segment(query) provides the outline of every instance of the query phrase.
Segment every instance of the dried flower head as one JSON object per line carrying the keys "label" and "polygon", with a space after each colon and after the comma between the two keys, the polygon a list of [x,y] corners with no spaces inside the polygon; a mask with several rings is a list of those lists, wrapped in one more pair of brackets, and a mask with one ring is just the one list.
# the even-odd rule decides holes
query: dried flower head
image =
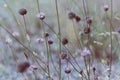
{"label": "dried flower head", "polygon": [[41,12],[36,15],[37,17],[38,18],[42,20],[46,19],[45,18],[45,14],[42,12]]}
{"label": "dried flower head", "polygon": [[90,24],[88,25],[92,24],[93,19],[89,17],[87,19],[87,24]]}
{"label": "dried flower head", "polygon": [[26,71],[30,66],[30,63],[28,62],[22,62],[24,63],[20,63],[17,68],[18,72],[22,73]]}
{"label": "dried flower head", "polygon": [[45,40],[42,38],[38,38],[37,37],[36,42],[40,44],[43,43],[44,43]]}
{"label": "dried flower head", "polygon": [[62,52],[61,55],[61,59],[66,59],[67,57],[68,56],[66,52]]}
{"label": "dried flower head", "polygon": [[63,46],[64,45],[68,44],[68,39],[67,38],[63,38],[62,41]]}
{"label": "dried flower head", "polygon": [[48,40],[48,44],[50,45],[54,43],[53,42],[52,40]]}
{"label": "dried flower head", "polygon": [[108,5],[104,5],[104,11],[108,11],[109,7]]}
{"label": "dried flower head", "polygon": [[66,68],[65,69],[65,73],[67,74],[71,73],[71,69],[68,67]]}
{"label": "dried flower head", "polygon": [[45,35],[45,37],[49,37],[49,33],[46,32]]}
{"label": "dried flower head", "polygon": [[25,8],[21,8],[19,11],[19,14],[23,16],[27,14],[27,10]]}
{"label": "dried flower head", "polygon": [[91,54],[90,50],[85,47],[82,51],[81,54],[81,56],[85,56],[83,57],[90,55]]}
{"label": "dried flower head", "polygon": [[82,19],[78,16],[75,16],[76,23],[77,22],[78,22]]}
{"label": "dried flower head", "polygon": [[74,19],[76,16],[77,15],[73,12],[69,12],[68,15],[69,19]]}
{"label": "dried flower head", "polygon": [[85,27],[84,29],[84,33],[87,34],[89,34],[91,32],[90,27]]}

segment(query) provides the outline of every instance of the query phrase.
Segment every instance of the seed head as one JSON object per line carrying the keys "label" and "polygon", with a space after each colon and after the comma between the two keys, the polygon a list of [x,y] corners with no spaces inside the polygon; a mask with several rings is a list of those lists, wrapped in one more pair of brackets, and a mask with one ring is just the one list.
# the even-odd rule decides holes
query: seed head
{"label": "seed head", "polygon": [[46,32],[45,35],[45,37],[49,37],[49,33]]}
{"label": "seed head", "polygon": [[67,53],[63,52],[62,54],[61,52],[61,59],[66,59],[67,57]]}
{"label": "seed head", "polygon": [[19,14],[23,16],[27,14],[27,10],[25,8],[21,8],[19,11]]}
{"label": "seed head", "polygon": [[22,73],[26,71],[30,66],[30,63],[28,62],[22,62],[24,63],[20,63],[17,68],[18,72]]}
{"label": "seed head", "polygon": [[109,6],[108,5],[104,5],[104,11],[108,11],[109,10]]}
{"label": "seed head", "polygon": [[36,41],[38,44],[44,43],[45,40],[42,38],[37,38]]}
{"label": "seed head", "polygon": [[88,25],[92,24],[93,19],[89,17],[87,19],[87,24],[90,24]]}
{"label": "seed head", "polygon": [[42,12],[41,12],[37,14],[37,18],[38,18],[42,20],[46,19],[45,18],[45,14]]}
{"label": "seed head", "polygon": [[52,40],[48,40],[48,44],[50,45],[54,43],[53,42]]}
{"label": "seed head", "polygon": [[84,29],[84,33],[87,34],[89,34],[91,32],[90,27],[85,27]]}
{"label": "seed head", "polygon": [[63,38],[62,40],[62,44],[65,45],[68,43],[68,39],[67,38]]}
{"label": "seed head", "polygon": [[76,23],[77,22],[78,22],[82,19],[78,16],[75,16]]}
{"label": "seed head", "polygon": [[81,56],[85,57],[86,56],[90,55],[91,54],[90,50],[85,47],[81,53]]}
{"label": "seed head", "polygon": [[67,67],[65,70],[66,75],[67,74],[71,73],[71,69]]}
{"label": "seed head", "polygon": [[68,15],[69,19],[74,19],[76,16],[77,15],[73,12],[69,12]]}

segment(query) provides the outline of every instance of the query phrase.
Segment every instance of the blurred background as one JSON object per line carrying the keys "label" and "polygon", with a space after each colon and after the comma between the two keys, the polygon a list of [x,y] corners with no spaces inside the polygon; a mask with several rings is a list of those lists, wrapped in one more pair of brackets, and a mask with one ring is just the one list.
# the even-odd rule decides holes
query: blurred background
{"label": "blurred background", "polygon": [[[27,14],[25,16],[27,32],[29,36],[31,42],[30,44],[35,51],[41,54],[41,58],[44,58],[44,54],[45,48],[42,43],[40,45],[35,41],[39,38],[43,38],[42,33],[42,26],[44,25],[46,32],[50,33],[51,37],[50,39],[54,40],[55,42],[52,46],[52,51],[57,53],[58,49],[58,43],[57,38],[53,31],[46,26],[48,25],[42,24],[41,24],[39,19],[36,16],[38,13],[37,3],[36,0],[0,0],[0,80],[23,80],[20,74],[16,72],[16,67],[15,60],[13,59],[17,59],[20,62],[26,60],[23,53],[24,53],[25,49],[14,39],[10,36],[10,34],[5,31],[2,27],[4,27],[9,30],[12,34],[16,35],[17,37],[23,44],[28,45],[28,43],[26,40],[23,17],[19,14],[19,9],[24,8],[27,10]],[[110,8],[111,8],[110,0],[86,0],[87,14],[88,16],[92,18],[91,31],[92,31],[91,36],[91,41],[90,45],[91,45],[95,55],[96,60],[97,60],[101,63],[106,65],[108,64],[108,60],[110,57],[110,36],[109,29],[110,23],[109,21],[111,12]],[[76,26],[76,30],[77,34],[80,38],[83,44],[83,47],[86,41],[86,37],[84,37],[83,30],[85,18],[84,15],[83,5],[82,0],[58,0],[58,4],[60,20],[60,24],[62,33],[62,37],[67,37],[69,41],[69,45],[67,47],[71,50],[74,55],[75,56],[79,55],[78,50],[79,50],[78,45],[78,43],[74,29]],[[112,20],[113,28],[113,54],[114,52],[113,58],[113,62],[115,66],[115,68],[119,66],[120,62],[119,63],[120,53],[120,46],[119,48],[120,40],[119,42],[120,36],[120,1],[118,0],[113,0],[113,16]],[[57,33],[58,33],[58,27],[56,9],[55,4],[55,0],[38,0],[39,2],[40,12],[46,13],[45,14],[45,22],[50,25],[51,28]],[[78,23],[69,19],[67,14],[71,11],[75,13],[81,17],[81,21]],[[109,10],[106,13],[104,10],[104,5],[108,5]],[[120,70],[118,70],[118,73],[120,73]],[[63,51],[65,51],[64,48]],[[78,79],[73,79],[76,80]]]}

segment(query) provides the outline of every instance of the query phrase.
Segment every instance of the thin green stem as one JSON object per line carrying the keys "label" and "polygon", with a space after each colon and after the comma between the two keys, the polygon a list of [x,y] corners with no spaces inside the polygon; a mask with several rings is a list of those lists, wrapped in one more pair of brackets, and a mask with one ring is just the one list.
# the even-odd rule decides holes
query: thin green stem
{"label": "thin green stem", "polygon": [[59,38],[59,51],[60,49],[59,54],[59,80],[61,80],[61,76],[62,77],[61,75],[61,70],[62,72],[61,68],[62,70],[61,65],[62,67],[61,62],[61,57],[60,59],[61,50],[61,34],[60,21],[59,13],[58,4],[58,0],[55,0],[56,11],[57,15],[58,28],[59,33],[58,31],[59,36],[60,40]]}
{"label": "thin green stem", "polygon": [[40,13],[40,9],[39,0],[36,0],[38,12]]}
{"label": "thin green stem", "polygon": [[84,62],[87,74],[88,78],[88,80],[90,80],[90,74],[88,69],[87,60],[86,62],[86,57],[84,55],[83,59],[84,57]]}
{"label": "thin green stem", "polygon": [[111,3],[111,13],[110,26],[110,51],[111,55],[110,60],[110,65],[108,66],[110,66],[109,79],[110,80],[111,73],[112,67],[112,55],[113,57],[112,48],[112,25],[113,27],[112,23],[113,11],[113,1],[112,0],[110,1]]}
{"label": "thin green stem", "polygon": [[[54,63],[54,61],[52,55],[52,53],[50,56],[53,67],[59,76],[59,73]],[[51,46],[49,44],[49,51],[51,54]]]}
{"label": "thin green stem", "polygon": [[49,78],[48,79],[50,80],[50,66],[49,59],[50,61],[49,57],[50,53],[49,52],[49,48],[48,50],[49,46],[47,45],[49,45],[47,41],[48,41],[46,37],[45,36],[45,27],[46,26],[42,25],[43,29],[43,35],[45,40],[45,44],[47,53],[47,64],[48,74]]}

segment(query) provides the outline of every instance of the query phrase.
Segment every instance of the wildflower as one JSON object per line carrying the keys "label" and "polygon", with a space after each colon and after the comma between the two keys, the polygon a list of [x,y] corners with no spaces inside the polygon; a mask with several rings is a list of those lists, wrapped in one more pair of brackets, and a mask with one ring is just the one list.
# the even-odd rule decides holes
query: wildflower
{"label": "wildflower", "polygon": [[22,73],[26,71],[30,66],[30,63],[28,62],[22,62],[24,63],[20,63],[17,68],[18,70],[18,72]]}
{"label": "wildflower", "polygon": [[38,18],[42,20],[46,19],[45,18],[45,14],[42,12],[41,12],[36,15],[37,17]]}
{"label": "wildflower", "polygon": [[85,47],[81,53],[81,56],[87,56],[91,54],[90,50]]}
{"label": "wildflower", "polygon": [[108,5],[104,5],[104,11],[108,11],[109,7]]}
{"label": "wildflower", "polygon": [[75,16],[76,23],[77,22],[78,22],[82,19],[78,16]]}
{"label": "wildflower", "polygon": [[85,27],[84,29],[84,33],[87,34],[89,34],[91,30],[90,31],[90,27]]}
{"label": "wildflower", "polygon": [[39,38],[35,40],[37,41],[36,42],[40,44],[44,42],[45,40],[43,38]]}
{"label": "wildflower", "polygon": [[67,57],[67,53],[63,52],[61,54],[61,59],[66,59]]}
{"label": "wildflower", "polygon": [[52,40],[48,40],[48,44],[51,44],[49,45],[53,44],[53,41]]}
{"label": "wildflower", "polygon": [[87,19],[87,24],[90,24],[88,25],[92,24],[93,19],[89,17]]}
{"label": "wildflower", "polygon": [[74,19],[76,16],[77,15],[73,12],[69,12],[68,15],[69,19]]}
{"label": "wildflower", "polygon": [[50,34],[46,32],[45,35],[45,37],[48,37],[49,35]]}
{"label": "wildflower", "polygon": [[19,11],[19,14],[22,15],[22,16],[27,14],[27,10],[25,8],[21,8]]}
{"label": "wildflower", "polygon": [[67,74],[71,73],[71,69],[67,67],[65,70],[66,75]]}
{"label": "wildflower", "polygon": [[62,44],[65,45],[68,43],[68,39],[67,38],[63,38],[62,40]]}

